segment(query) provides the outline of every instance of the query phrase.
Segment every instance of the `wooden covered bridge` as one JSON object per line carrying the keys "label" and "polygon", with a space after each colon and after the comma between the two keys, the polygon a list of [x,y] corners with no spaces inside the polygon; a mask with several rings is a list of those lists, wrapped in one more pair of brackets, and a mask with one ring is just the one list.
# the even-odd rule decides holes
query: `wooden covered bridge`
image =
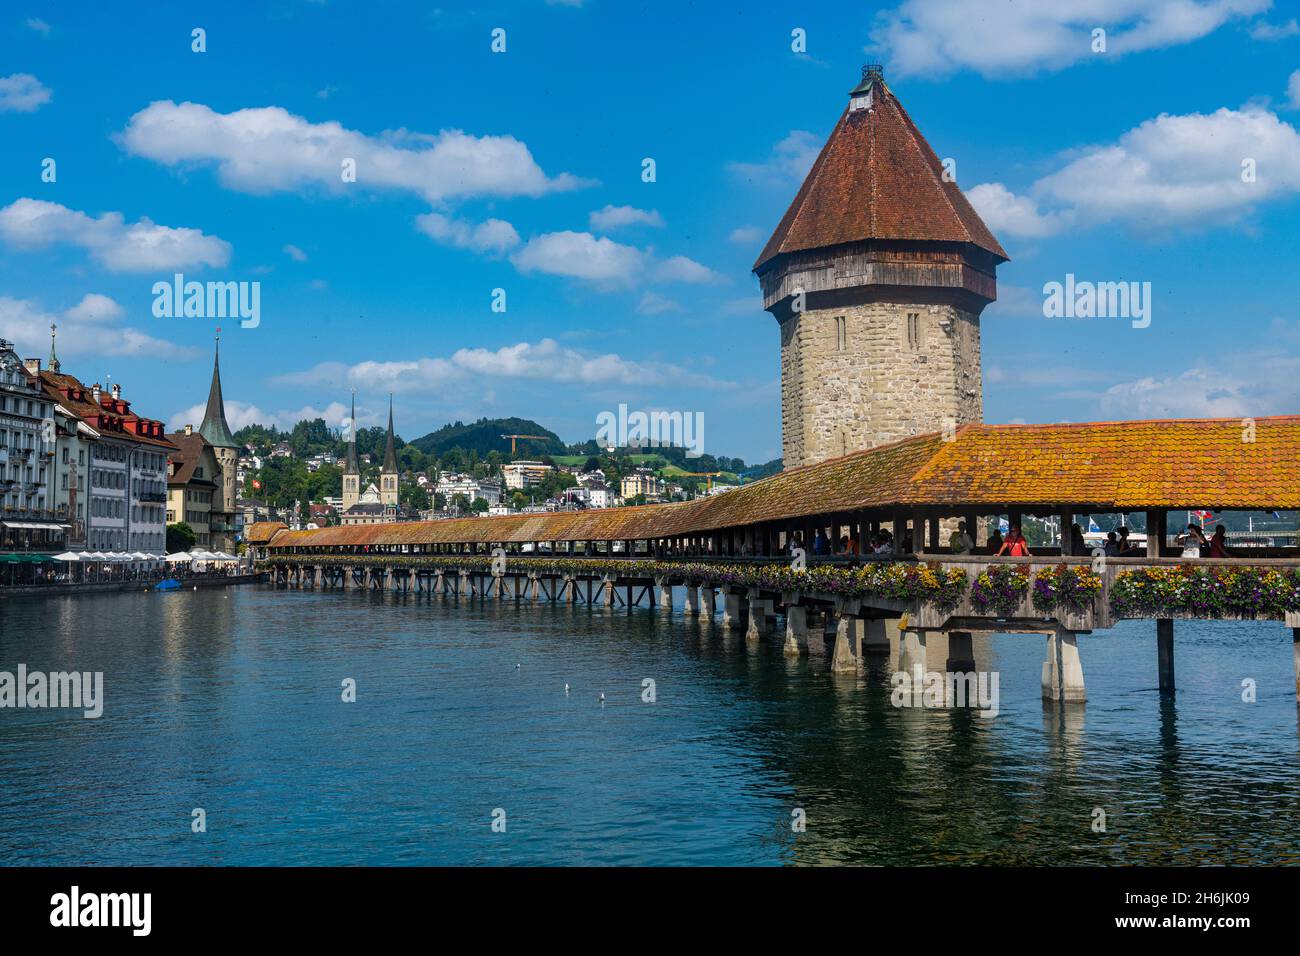
{"label": "wooden covered bridge", "polygon": [[[782,473],[723,494],[685,502],[623,508],[289,531],[278,525],[255,525],[247,535],[261,566],[282,586],[387,588],[452,596],[502,598],[671,607],[673,587],[685,588],[687,613],[713,616],[721,595],[723,627],[741,629],[752,643],[782,633],[787,653],[804,653],[825,634],[833,671],[855,671],[868,655],[898,648],[901,670],[923,663],[927,633],[948,633],[948,670],[973,669],[972,631],[1046,633],[1045,697],[1081,701],[1085,691],[1075,635],[1109,627],[1121,617],[1157,620],[1160,689],[1172,693],[1174,618],[1280,619],[1294,629],[1300,666],[1300,546],[1250,548],[1223,558],[1184,559],[1172,539],[1189,510],[1250,511],[1300,510],[1300,415],[1252,419],[1212,419],[1040,425],[967,425],[950,434],[921,435]],[[1148,532],[1144,552],[1122,556],[1070,553],[1070,525],[1096,514],[1143,515]],[[983,519],[997,516],[1016,524],[1025,516],[1058,518],[1063,547],[1034,548],[1028,559],[990,555]],[[794,555],[793,550],[816,540],[867,542],[888,531],[895,545],[889,554]],[[976,538],[973,552],[954,554],[946,531],[964,519]]]}

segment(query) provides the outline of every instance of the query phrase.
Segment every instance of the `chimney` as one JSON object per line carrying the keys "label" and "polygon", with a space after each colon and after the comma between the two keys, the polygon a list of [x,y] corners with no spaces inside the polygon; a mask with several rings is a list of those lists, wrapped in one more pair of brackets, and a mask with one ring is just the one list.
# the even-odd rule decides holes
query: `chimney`
{"label": "chimney", "polygon": [[100,398],[100,383],[94,383],[91,388],[93,401],[95,404],[99,404]]}
{"label": "chimney", "polygon": [[23,360],[23,364],[28,372],[33,375],[38,375],[41,369],[41,360],[38,358],[29,358]]}
{"label": "chimney", "polygon": [[193,431],[193,424],[186,424],[184,427],[184,433],[187,437],[192,435]]}
{"label": "chimney", "polygon": [[121,384],[113,384],[111,389],[114,400],[120,400],[121,394]]}

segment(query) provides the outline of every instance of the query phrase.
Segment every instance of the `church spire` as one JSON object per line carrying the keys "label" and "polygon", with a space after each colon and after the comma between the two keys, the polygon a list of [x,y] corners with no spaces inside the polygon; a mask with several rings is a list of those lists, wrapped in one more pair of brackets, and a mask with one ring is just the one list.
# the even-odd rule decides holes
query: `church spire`
{"label": "church spire", "polygon": [[355,387],[352,391],[351,406],[351,416],[349,424],[349,436],[344,473],[350,475],[359,474],[359,462],[356,445],[356,432]]}
{"label": "church spire", "polygon": [[395,452],[392,396],[390,392],[390,407],[384,459],[382,473],[397,475],[398,469]]}
{"label": "church spire", "polygon": [[229,428],[225,415],[219,368],[219,335],[217,335],[214,356],[214,365],[210,391],[203,421],[200,427],[200,433],[213,447],[238,448]]}
{"label": "church spire", "polygon": [[52,323],[50,327],[51,335],[51,350],[49,358],[48,366],[51,371],[56,373],[60,372],[61,365],[56,353],[55,344],[57,325]]}

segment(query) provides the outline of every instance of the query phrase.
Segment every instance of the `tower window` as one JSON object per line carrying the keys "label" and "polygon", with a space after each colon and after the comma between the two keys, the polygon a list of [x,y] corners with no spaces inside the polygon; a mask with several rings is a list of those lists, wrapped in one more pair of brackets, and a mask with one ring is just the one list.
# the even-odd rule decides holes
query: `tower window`
{"label": "tower window", "polygon": [[920,349],[922,345],[921,326],[919,313],[908,313],[906,317],[906,327],[905,331],[907,344],[908,348],[915,351]]}
{"label": "tower window", "polygon": [[836,349],[841,352],[847,348],[846,316],[838,316],[835,318],[836,340]]}

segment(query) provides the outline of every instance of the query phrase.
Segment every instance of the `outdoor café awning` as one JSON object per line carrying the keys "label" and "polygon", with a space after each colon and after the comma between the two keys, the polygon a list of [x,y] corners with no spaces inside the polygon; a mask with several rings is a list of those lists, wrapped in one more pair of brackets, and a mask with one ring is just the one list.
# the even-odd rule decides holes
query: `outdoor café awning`
{"label": "outdoor caf\u00e9 awning", "polygon": [[18,553],[10,553],[6,554],[0,554],[0,564],[20,564],[24,563],[35,564],[51,563],[55,561],[55,558],[49,555],[42,554]]}
{"label": "outdoor caf\u00e9 awning", "polygon": [[15,530],[54,530],[67,529],[69,525],[57,522],[17,521],[2,521],[0,524],[7,528]]}

